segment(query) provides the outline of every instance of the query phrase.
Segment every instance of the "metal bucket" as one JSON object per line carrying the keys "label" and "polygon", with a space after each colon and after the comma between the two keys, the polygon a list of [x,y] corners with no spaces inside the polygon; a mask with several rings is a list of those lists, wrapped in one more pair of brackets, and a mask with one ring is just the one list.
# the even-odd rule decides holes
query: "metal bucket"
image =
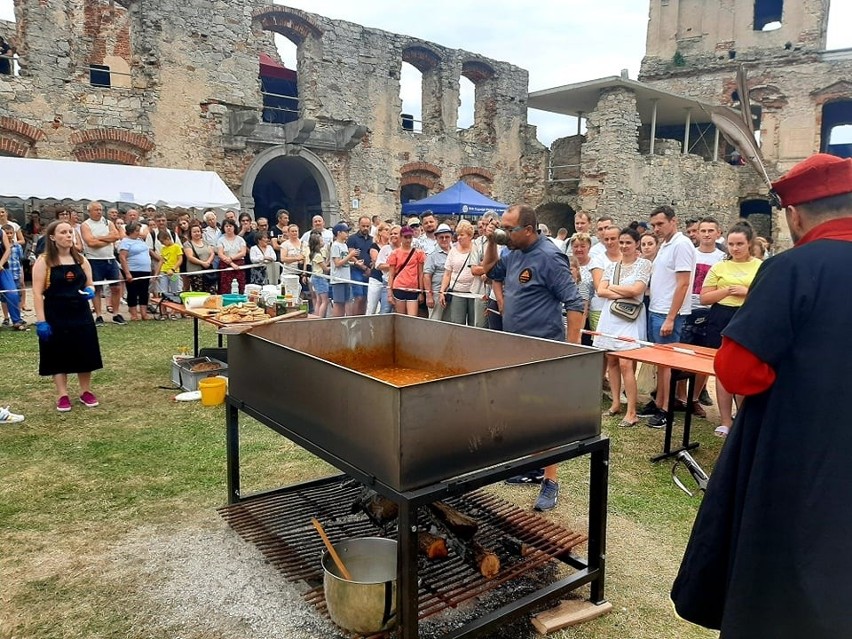
{"label": "metal bucket", "polygon": [[359,538],[338,542],[333,546],[352,577],[351,582],[342,577],[328,552],[323,553],[322,562],[324,573],[324,591],[329,615],[336,624],[346,630],[363,634],[383,632],[392,628],[396,621],[397,541],[381,538]]}

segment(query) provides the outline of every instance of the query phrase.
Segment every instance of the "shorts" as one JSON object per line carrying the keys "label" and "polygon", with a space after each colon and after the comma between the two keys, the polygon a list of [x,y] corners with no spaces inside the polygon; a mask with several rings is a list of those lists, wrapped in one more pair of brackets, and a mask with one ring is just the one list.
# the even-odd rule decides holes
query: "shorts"
{"label": "shorts", "polygon": [[717,303],[710,308],[709,315],[707,319],[706,338],[706,346],[712,348],[720,348],[722,343],[722,332],[727,326],[740,307],[725,306]]}
{"label": "shorts", "polygon": [[363,281],[364,285],[358,284],[350,284],[351,290],[351,298],[363,298],[367,296],[368,289],[367,286],[367,280],[359,273],[356,274],[353,268],[353,273],[350,278],[355,281]]}
{"label": "shorts", "polygon": [[[93,282],[97,285],[98,281],[111,280],[120,280],[118,264],[115,259],[90,259],[89,262],[91,266]],[[117,283],[111,285],[117,285]]]}
{"label": "shorts", "polygon": [[316,275],[312,275],[310,279],[311,288],[315,294],[321,295],[325,294],[326,296],[329,292],[329,281],[327,278]]}
{"label": "shorts", "polygon": [[667,316],[661,313],[649,312],[649,327],[648,340],[657,343],[664,344],[680,342],[687,315],[678,315],[675,317],[673,331],[669,336],[663,338],[660,334],[660,330]]}
{"label": "shorts", "polygon": [[331,285],[333,301],[336,303],[344,303],[352,299],[351,290],[351,286],[346,283],[336,283]]}
{"label": "shorts", "polygon": [[393,295],[394,299],[402,301],[414,301],[418,300],[419,296],[419,292],[415,291],[410,291],[398,289],[393,289]]}
{"label": "shorts", "polygon": [[708,319],[710,308],[693,308],[691,315],[687,316],[681,335],[681,342],[687,344],[698,346],[709,346],[706,342]]}

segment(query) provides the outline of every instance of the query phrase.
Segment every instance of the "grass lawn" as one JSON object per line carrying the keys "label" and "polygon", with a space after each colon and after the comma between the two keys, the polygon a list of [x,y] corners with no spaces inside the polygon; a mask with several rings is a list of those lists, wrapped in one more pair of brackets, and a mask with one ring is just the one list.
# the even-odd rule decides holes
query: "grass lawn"
{"label": "grass lawn", "polygon": [[[201,639],[273,637],[229,618],[222,610],[195,624],[177,612],[190,605],[191,593],[184,593],[181,604],[163,605],[163,594],[192,559],[164,552],[176,539],[213,534],[212,548],[226,554],[238,543],[221,541],[227,532],[215,511],[225,500],[224,409],[171,401],[170,356],[192,340],[189,320],[103,327],[99,332],[105,368],[94,375],[94,389],[102,405],[90,410],[76,402],[71,413],[57,414],[52,381],[37,376],[38,347],[35,332],[0,331],[0,403],[26,415],[25,423],[0,427],[0,639],[118,638],[163,639],[170,637]],[[614,613],[553,636],[585,639],[620,637],[657,639],[712,637],[716,635],[675,619],[667,597],[700,500],[679,492],[670,479],[671,463],[651,464],[647,459],[662,448],[662,432],[644,428],[618,429],[618,418],[604,418],[604,429],[612,438],[610,477],[607,592]],[[328,474],[334,469],[282,438],[242,416],[243,490],[252,491]],[[586,463],[576,460],[560,467],[563,493],[559,506],[546,516],[575,529],[584,529]],[[694,457],[710,471],[721,442],[712,435],[712,425],[698,419],[694,437],[702,443]],[[531,505],[537,489],[494,486],[496,494],[525,506]],[[216,342],[212,328],[205,326],[202,342],[211,346]],[[190,588],[199,592],[211,587],[202,577]],[[529,625],[520,624],[521,634],[534,635]],[[76,378],[71,385],[72,401],[77,395]]]}

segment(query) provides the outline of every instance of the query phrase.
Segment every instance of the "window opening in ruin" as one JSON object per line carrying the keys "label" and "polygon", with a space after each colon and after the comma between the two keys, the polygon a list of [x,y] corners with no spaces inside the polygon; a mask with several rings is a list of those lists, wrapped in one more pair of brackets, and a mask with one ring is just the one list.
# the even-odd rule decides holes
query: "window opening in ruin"
{"label": "window opening in ruin", "polygon": [[778,29],[782,26],[783,10],[783,0],[755,0],[754,7],[754,21],[753,30],[758,31],[770,31]]}
{"label": "window opening in ruin", "polygon": [[298,62],[298,45],[281,34],[275,33],[274,40],[278,55],[274,57],[261,53],[259,63],[259,75],[263,103],[262,120],[270,123],[283,124],[299,119],[299,107],[298,74],[295,70]]}
{"label": "window opening in ruin", "polygon": [[105,87],[111,87],[110,76],[110,67],[106,65],[90,64],[89,69],[90,83],[92,86]]}
{"label": "window opening in ruin", "polygon": [[458,129],[466,129],[472,126],[475,120],[476,85],[469,79],[463,75],[459,79],[459,106],[456,125]]}
{"label": "window opening in ruin", "polygon": [[772,237],[772,208],[770,202],[764,199],[748,199],[740,202],[740,217],[748,220],[752,226],[756,236],[762,237],[767,239]]}
{"label": "window opening in ruin", "polygon": [[300,157],[279,156],[270,160],[260,170],[254,182],[252,189],[255,217],[265,217],[271,221],[276,220],[276,212],[283,208],[290,212],[290,223],[298,225],[300,229],[309,229],[313,215],[323,215],[322,194],[317,180],[312,173],[308,162]]}
{"label": "window opening in ruin", "polygon": [[428,189],[423,185],[415,183],[404,185],[400,190],[400,203],[402,204],[423,199],[428,196]]}
{"label": "window opening in ruin", "polygon": [[403,130],[415,132],[422,132],[422,111],[423,73],[410,63],[402,62],[400,78],[400,98],[402,102],[401,125]]}
{"label": "window opening in ruin", "polygon": [[[715,135],[715,126],[711,123],[692,123],[689,128],[689,144],[688,153],[700,156],[709,161],[714,159]],[[682,123],[675,125],[657,126],[656,133],[656,139],[676,140],[683,148],[685,127]]]}
{"label": "window opening in ruin", "polygon": [[841,100],[824,104],[822,110],[821,151],[844,158],[852,158],[852,100]]}
{"label": "window opening in ruin", "polygon": [[4,21],[8,22],[15,23],[16,21],[14,10],[14,0],[0,0],[0,21]]}

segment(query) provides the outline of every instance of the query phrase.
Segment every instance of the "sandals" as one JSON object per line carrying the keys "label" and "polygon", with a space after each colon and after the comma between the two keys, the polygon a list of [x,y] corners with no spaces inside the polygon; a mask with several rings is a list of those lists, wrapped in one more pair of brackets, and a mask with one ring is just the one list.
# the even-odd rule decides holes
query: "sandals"
{"label": "sandals", "polygon": [[728,426],[720,425],[714,431],[715,436],[722,438],[726,438],[728,436],[730,429]]}
{"label": "sandals", "polygon": [[605,413],[605,415],[612,417],[621,414],[621,409],[614,411],[612,409],[608,409]]}
{"label": "sandals", "polygon": [[634,427],[638,425],[639,421],[638,419],[632,422],[626,419],[625,419],[620,422],[619,426],[623,428],[629,428]]}

